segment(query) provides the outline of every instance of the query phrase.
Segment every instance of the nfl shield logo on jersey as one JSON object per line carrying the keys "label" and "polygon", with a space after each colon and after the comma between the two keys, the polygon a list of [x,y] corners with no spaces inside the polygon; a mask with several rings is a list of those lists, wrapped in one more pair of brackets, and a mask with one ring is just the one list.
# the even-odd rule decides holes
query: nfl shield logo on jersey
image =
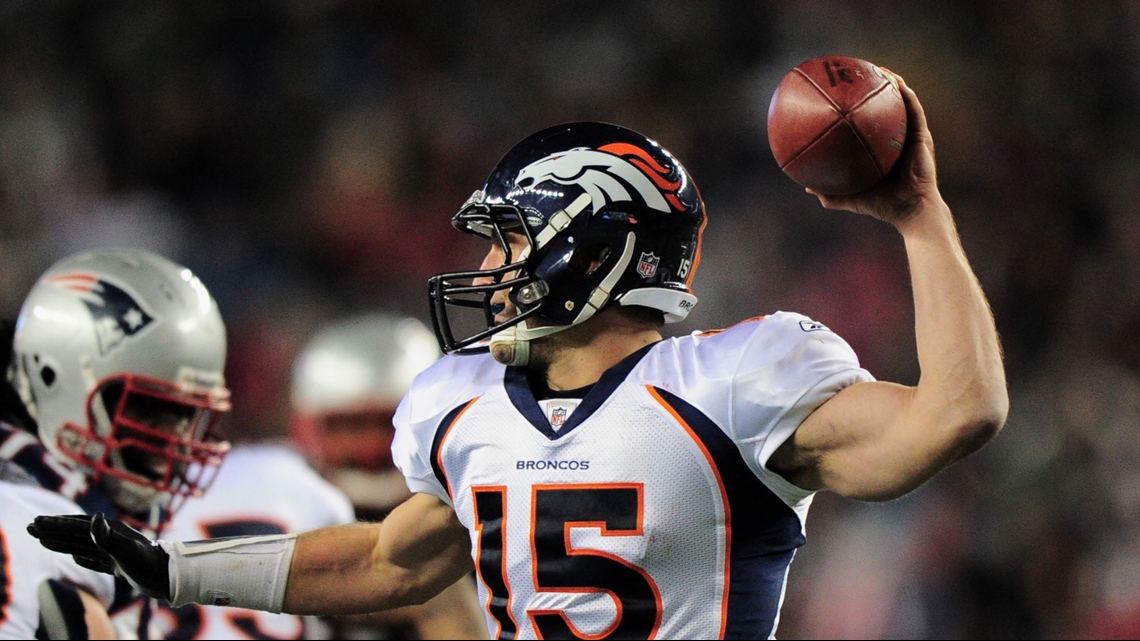
{"label": "nfl shield logo on jersey", "polygon": [[649,252],[643,252],[641,256],[637,269],[638,273],[645,278],[649,278],[655,275],[659,264],[660,258],[653,253]]}
{"label": "nfl shield logo on jersey", "polygon": [[567,408],[563,407],[560,407],[553,410],[550,417],[550,422],[553,428],[557,429],[563,425],[568,413]]}

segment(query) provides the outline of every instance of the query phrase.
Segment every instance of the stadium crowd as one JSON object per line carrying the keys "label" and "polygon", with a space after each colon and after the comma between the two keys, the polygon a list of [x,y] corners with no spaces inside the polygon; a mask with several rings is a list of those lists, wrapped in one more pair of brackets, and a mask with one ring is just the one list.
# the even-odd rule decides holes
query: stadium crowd
{"label": "stadium crowd", "polygon": [[866,368],[880,378],[915,383],[913,320],[902,244],[885,224],[827,211],[779,171],[767,146],[765,119],[769,97],[785,72],[803,60],[830,53],[865,57],[903,75],[922,97],[938,146],[942,192],[956,214],[966,249],[994,308],[1005,350],[1012,402],[1008,426],[993,444],[902,500],[865,505],[819,495],[789,583],[779,634],[783,638],[1133,638],[1140,633],[1140,134],[1140,5],[1125,0],[958,3],[910,2],[566,2],[442,3],[315,0],[180,3],[47,1],[0,3],[0,315],[11,319],[35,277],[56,259],[84,248],[122,246],[151,249],[194,269],[217,298],[231,336],[227,377],[234,394],[234,439],[281,436],[287,426],[289,366],[314,329],[330,318],[380,307],[427,320],[426,280],[431,274],[477,263],[484,248],[452,230],[449,219],[512,141],[547,124],[582,119],[616,122],[654,136],[679,156],[702,186],[710,217],[696,291],[702,303],[676,334],[778,310],[796,310],[827,324],[852,345]]}

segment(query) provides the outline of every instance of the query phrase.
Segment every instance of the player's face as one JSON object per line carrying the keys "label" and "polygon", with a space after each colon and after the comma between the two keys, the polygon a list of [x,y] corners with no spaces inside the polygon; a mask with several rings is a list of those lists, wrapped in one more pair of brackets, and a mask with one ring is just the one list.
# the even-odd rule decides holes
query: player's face
{"label": "player's face", "polygon": [[383,470],[393,464],[391,456],[391,443],[394,436],[393,418],[395,413],[395,407],[381,407],[372,409],[329,413],[323,417],[321,427],[320,457],[322,465],[338,468],[350,468],[371,471]]}
{"label": "player's face", "polygon": [[[133,472],[154,481],[161,480],[167,472],[168,458],[160,453],[170,448],[170,443],[146,431],[152,430],[184,439],[193,438],[196,408],[167,400],[140,395],[135,395],[129,398],[122,411],[124,421],[120,424],[118,436],[120,440],[138,443],[139,447],[126,446],[122,450],[126,466]],[[136,430],[134,426],[144,428]],[[188,452],[178,452],[184,455]]]}
{"label": "player's face", "polygon": [[[507,290],[501,290],[494,293],[491,299],[492,308],[496,313],[494,318],[496,322],[503,322],[512,318],[518,313],[517,307],[510,301]],[[497,268],[507,264],[508,256],[502,245],[497,241],[492,241],[490,249],[483,261],[480,269],[485,270]],[[506,231],[503,236],[510,249],[510,261],[519,262],[522,255],[528,246],[526,238],[522,233]],[[490,276],[474,279],[473,285],[484,285],[491,284],[495,281]],[[517,276],[517,272],[511,272],[504,276],[502,280],[508,280]]]}

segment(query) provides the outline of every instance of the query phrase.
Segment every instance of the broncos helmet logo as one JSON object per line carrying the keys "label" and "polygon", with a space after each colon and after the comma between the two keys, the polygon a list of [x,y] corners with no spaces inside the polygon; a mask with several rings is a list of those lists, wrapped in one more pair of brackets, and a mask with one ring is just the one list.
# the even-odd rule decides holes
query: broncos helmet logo
{"label": "broncos helmet logo", "polygon": [[580,147],[553,154],[532,163],[521,170],[516,178],[513,194],[527,191],[549,181],[564,185],[578,185],[590,195],[594,212],[609,203],[635,200],[632,192],[636,193],[649,208],[665,213],[686,210],[677,194],[683,184],[675,169],[663,165],[638,146],[626,143],[611,143],[595,149]]}
{"label": "broncos helmet logo", "polygon": [[155,319],[133,296],[120,287],[90,274],[78,273],[69,273],[51,277],[50,282],[59,287],[80,294],[80,298],[93,317],[95,329],[101,355],[105,355],[122,344],[125,339],[134,336],[153,323]]}

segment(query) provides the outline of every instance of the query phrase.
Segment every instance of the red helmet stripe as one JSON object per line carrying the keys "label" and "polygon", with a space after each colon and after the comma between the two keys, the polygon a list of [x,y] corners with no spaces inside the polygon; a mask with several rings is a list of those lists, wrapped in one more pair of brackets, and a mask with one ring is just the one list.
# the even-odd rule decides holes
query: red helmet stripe
{"label": "red helmet stripe", "polygon": [[82,293],[90,292],[98,279],[94,275],[78,273],[68,273],[50,277],[48,281],[60,287]]}

